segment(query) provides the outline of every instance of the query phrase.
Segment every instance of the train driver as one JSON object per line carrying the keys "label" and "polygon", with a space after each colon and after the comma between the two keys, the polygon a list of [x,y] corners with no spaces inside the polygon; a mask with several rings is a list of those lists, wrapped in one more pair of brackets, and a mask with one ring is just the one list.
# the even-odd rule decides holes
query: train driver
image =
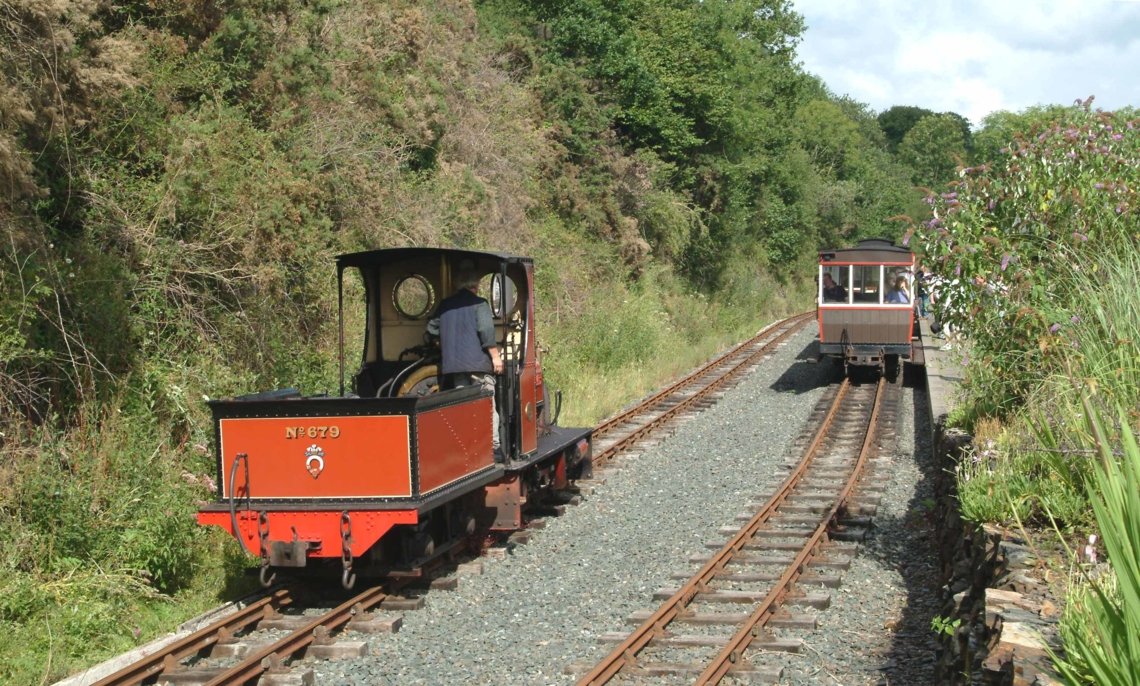
{"label": "train driver", "polygon": [[[477,385],[495,394],[495,375],[503,372],[503,362],[496,341],[492,312],[488,301],[478,295],[480,276],[472,270],[461,270],[457,276],[455,293],[442,301],[436,313],[428,323],[428,334],[439,336],[441,352],[440,378],[441,390]],[[496,403],[493,398],[492,429],[492,447],[498,456],[500,452],[499,419]]]}

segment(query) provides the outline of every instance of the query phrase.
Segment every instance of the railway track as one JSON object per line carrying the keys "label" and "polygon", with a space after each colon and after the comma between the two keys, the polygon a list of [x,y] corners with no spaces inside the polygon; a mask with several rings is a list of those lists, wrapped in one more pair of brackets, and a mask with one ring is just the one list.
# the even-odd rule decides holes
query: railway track
{"label": "railway track", "polygon": [[731,349],[686,376],[600,424],[592,432],[594,467],[604,466],[618,454],[636,445],[689,413],[700,409],[715,401],[716,394],[738,381],[762,359],[814,317],[814,313],[809,312],[780,321],[764,329],[751,339]]}
{"label": "railway track", "polygon": [[862,540],[877,503],[873,488],[864,485],[869,464],[878,452],[882,434],[891,432],[891,411],[881,411],[885,403],[893,404],[898,391],[881,379],[877,385],[853,386],[847,379],[837,388],[793,470],[765,503],[755,505],[741,528],[726,532],[731,539],[702,563],[697,573],[678,575],[687,580],[678,588],[659,591],[655,596],[665,601],[654,611],[635,613],[630,619],[638,624],[634,632],[603,635],[600,639],[618,644],[594,667],[571,666],[572,673],[583,673],[578,686],[685,677],[685,683],[717,684],[727,677],[774,683],[782,677],[782,654],[798,652],[803,644],[793,632],[816,627],[814,612],[828,607],[829,594],[814,589],[839,586],[841,579],[837,572],[845,569],[858,547],[845,542]]}
{"label": "railway track", "polygon": [[306,681],[305,669],[290,663],[299,657],[338,658],[368,655],[368,644],[362,639],[366,634],[395,631],[400,619],[377,614],[375,610],[383,606],[387,609],[408,609],[407,601],[389,596],[382,587],[372,587],[319,614],[287,613],[290,608],[300,608],[307,603],[299,603],[290,589],[279,589],[175,642],[171,643],[110,675],[94,682],[94,686],[121,686],[144,683],[177,684],[181,686],[215,686],[239,684],[298,684]]}
{"label": "railway track", "polygon": [[[185,685],[305,683],[305,670],[296,660],[303,657],[349,658],[368,655],[367,634],[397,631],[402,618],[377,614],[376,609],[396,611],[418,609],[424,599],[389,596],[382,587],[373,587],[318,616],[289,589],[278,589],[190,634],[93,683],[100,686],[152,683],[168,683]],[[688,415],[714,403],[718,393],[727,389],[812,318],[811,312],[778,322],[679,380],[599,425],[595,430],[595,463],[602,465]],[[565,505],[541,509],[537,514],[564,513]],[[525,542],[531,532],[523,530],[511,538],[514,543]],[[543,520],[531,521],[533,528],[542,528]]]}

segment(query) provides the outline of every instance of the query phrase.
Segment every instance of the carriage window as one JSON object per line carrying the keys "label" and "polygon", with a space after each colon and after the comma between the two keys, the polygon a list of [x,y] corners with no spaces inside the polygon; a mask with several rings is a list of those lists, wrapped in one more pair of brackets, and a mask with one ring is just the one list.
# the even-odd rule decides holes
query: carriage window
{"label": "carriage window", "polygon": [[890,269],[886,275],[885,294],[889,294],[896,286],[901,277],[904,281],[904,286],[907,294],[912,293],[911,273],[905,269]]}
{"label": "carriage window", "polygon": [[850,289],[849,276],[850,271],[849,266],[826,266],[821,268],[821,285],[822,301],[827,302],[847,302]]}
{"label": "carriage window", "polygon": [[853,302],[874,303],[881,303],[881,273],[882,269],[880,265],[861,265],[853,267],[853,281],[852,288]]}
{"label": "carriage window", "polygon": [[392,292],[394,308],[403,316],[410,319],[420,319],[427,315],[435,304],[435,292],[429,281],[424,276],[413,274],[402,278],[395,285]]}

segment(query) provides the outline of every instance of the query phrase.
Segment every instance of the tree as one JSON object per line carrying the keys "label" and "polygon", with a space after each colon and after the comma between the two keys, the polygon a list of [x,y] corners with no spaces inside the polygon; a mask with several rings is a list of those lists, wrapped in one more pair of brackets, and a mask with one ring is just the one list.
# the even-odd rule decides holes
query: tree
{"label": "tree", "polygon": [[895,152],[905,136],[921,119],[934,114],[934,112],[923,108],[912,106],[894,106],[879,114],[878,122],[886,137],[888,146],[891,152]]}
{"label": "tree", "polygon": [[898,146],[898,158],[913,169],[913,181],[917,184],[932,188],[953,180],[957,166],[966,162],[966,142],[959,121],[951,115],[941,114],[924,117],[910,129]]}
{"label": "tree", "polygon": [[962,133],[963,139],[965,142],[965,148],[968,153],[973,149],[973,137],[970,123],[966,118],[959,114],[954,112],[944,112],[943,115],[949,117],[958,123]]}
{"label": "tree", "polygon": [[991,163],[1002,157],[1017,133],[1028,134],[1034,127],[1048,125],[1067,114],[1067,108],[1055,105],[1048,106],[1034,106],[1017,113],[1006,111],[993,112],[983,119],[981,128],[973,137],[972,160],[977,163]]}
{"label": "tree", "polygon": [[813,100],[800,107],[796,113],[797,127],[801,146],[808,152],[817,171],[826,178],[842,178],[859,147],[866,144],[857,125],[837,104],[828,100]]}

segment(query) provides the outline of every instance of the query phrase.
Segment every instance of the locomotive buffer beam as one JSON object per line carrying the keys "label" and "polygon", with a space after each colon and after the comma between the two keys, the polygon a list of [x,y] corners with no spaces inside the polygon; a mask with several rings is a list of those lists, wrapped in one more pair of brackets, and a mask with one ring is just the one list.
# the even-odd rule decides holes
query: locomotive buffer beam
{"label": "locomotive buffer beam", "polygon": [[268,548],[269,565],[273,567],[282,567],[299,568],[307,566],[309,543],[295,538],[290,541],[270,540]]}

